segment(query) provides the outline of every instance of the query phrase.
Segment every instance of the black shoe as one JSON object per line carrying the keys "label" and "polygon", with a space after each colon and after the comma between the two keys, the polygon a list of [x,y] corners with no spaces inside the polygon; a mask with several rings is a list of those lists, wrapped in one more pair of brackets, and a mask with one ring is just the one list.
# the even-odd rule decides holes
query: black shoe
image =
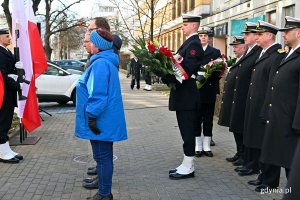
{"label": "black shoe", "polygon": [[96,169],[96,165],[95,167],[89,167],[88,170],[91,170]]}
{"label": "black shoe", "polygon": [[177,172],[177,169],[170,169],[169,171],[169,175],[170,174]]}
{"label": "black shoe", "polygon": [[244,164],[244,160],[240,158],[234,162],[231,163],[235,166],[240,166]]}
{"label": "black shoe", "polygon": [[0,162],[11,164],[14,164],[19,163],[20,160],[14,157],[12,158],[7,160],[5,159],[1,159],[0,157]]}
{"label": "black shoe", "polygon": [[88,177],[83,179],[83,182],[87,183],[91,183],[95,181],[97,178],[98,180],[98,176],[94,176],[96,177]]}
{"label": "black shoe", "polygon": [[276,188],[278,187],[271,187],[267,185],[263,184],[261,184],[255,188],[256,193],[257,192],[261,192],[262,190],[266,190],[267,188],[271,189]]}
{"label": "black shoe", "polygon": [[202,151],[195,151],[195,157],[201,157],[203,155]]}
{"label": "black shoe", "polygon": [[185,175],[181,174],[174,172],[176,173],[173,173],[169,174],[169,178],[175,180],[183,179],[190,178],[194,177],[194,172],[190,173],[191,174],[187,174]]}
{"label": "black shoe", "polygon": [[89,170],[88,169],[87,174],[90,175],[97,175],[97,168],[93,168],[95,169]]}
{"label": "black shoe", "polygon": [[211,137],[210,146],[215,146],[215,143]]}
{"label": "black shoe", "polygon": [[104,197],[97,193],[98,194],[96,194],[92,197],[88,197],[87,200],[113,200],[113,195],[111,194],[108,196]]}
{"label": "black shoe", "polygon": [[93,182],[91,183],[84,183],[82,186],[87,189],[98,189],[99,187],[98,183],[98,179]]}
{"label": "black shoe", "polygon": [[239,172],[246,171],[250,170],[245,166],[239,166],[238,168],[237,166],[234,170],[234,171]]}
{"label": "black shoe", "polygon": [[23,160],[23,156],[19,154],[18,154],[13,157],[19,160]]}
{"label": "black shoe", "polygon": [[135,85],[130,85],[131,90],[133,90],[134,86]]}
{"label": "black shoe", "polygon": [[213,153],[210,151],[202,151],[202,154],[208,157],[213,157]]}
{"label": "black shoe", "polygon": [[226,158],[226,161],[230,162],[234,162],[239,159],[239,154],[237,153],[232,157],[230,157]]}
{"label": "black shoe", "polygon": [[256,170],[250,169],[246,171],[239,172],[238,175],[243,176],[248,176],[256,174],[259,174],[259,170]]}
{"label": "black shoe", "polygon": [[252,180],[248,181],[248,183],[249,185],[258,186],[262,184],[262,181],[261,181],[257,179],[256,180]]}

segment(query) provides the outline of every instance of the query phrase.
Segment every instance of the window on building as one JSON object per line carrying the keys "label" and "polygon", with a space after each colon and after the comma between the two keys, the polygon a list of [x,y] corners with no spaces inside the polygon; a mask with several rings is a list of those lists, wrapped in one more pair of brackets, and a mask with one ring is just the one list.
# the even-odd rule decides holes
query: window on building
{"label": "window on building", "polygon": [[195,6],[195,0],[190,0],[189,9],[189,10],[193,10]]}
{"label": "window on building", "polygon": [[187,1],[185,0],[183,0],[182,4],[183,8],[182,12],[185,13],[187,12]]}
{"label": "window on building", "polygon": [[267,16],[268,22],[274,25],[276,25],[276,10],[273,11],[269,12],[268,11]]}
{"label": "window on building", "polygon": [[176,0],[172,0],[172,19],[174,20],[176,17]]}
{"label": "window on building", "polygon": [[284,10],[285,16],[288,16],[295,17],[295,5],[293,5],[291,6],[285,7]]}
{"label": "window on building", "polygon": [[181,1],[179,0],[177,0],[177,17],[180,17],[181,15]]}

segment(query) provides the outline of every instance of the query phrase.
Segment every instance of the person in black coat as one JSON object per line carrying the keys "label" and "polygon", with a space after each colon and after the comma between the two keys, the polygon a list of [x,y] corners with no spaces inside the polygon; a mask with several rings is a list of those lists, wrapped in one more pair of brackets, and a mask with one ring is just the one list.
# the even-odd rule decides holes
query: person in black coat
{"label": "person in black coat", "polygon": [[2,74],[4,81],[4,97],[2,106],[0,109],[0,162],[11,163],[19,163],[19,160],[23,160],[23,157],[10,149],[9,142],[8,132],[11,127],[13,116],[14,111],[14,107],[17,107],[17,91],[22,89],[21,88],[20,84],[14,80],[13,76],[16,76],[17,72],[15,65],[15,59],[13,55],[7,47],[11,43],[11,39],[8,30],[0,30],[0,70]]}
{"label": "person in black coat", "polygon": [[137,87],[136,85],[136,87],[139,91],[140,87],[140,76],[142,65],[138,60],[138,59],[139,58],[135,57],[131,59],[130,63],[130,67],[128,75],[129,74],[133,75],[132,76],[130,87],[132,90],[134,87],[136,82]]}
{"label": "person in black coat", "polygon": [[177,52],[177,57],[182,57],[183,59],[180,63],[183,68],[189,77],[187,80],[183,80],[181,84],[177,81],[174,75],[169,75],[165,77],[162,77],[162,81],[167,84],[174,83],[176,88],[172,88],[170,92],[169,103],[169,111],[176,111],[176,115],[179,128],[183,141],[184,158],[182,164],[176,168],[169,171],[169,177],[172,179],[180,179],[194,177],[194,167],[195,145],[196,124],[197,114],[200,104],[199,93],[197,89],[195,79],[191,78],[198,70],[201,63],[201,60],[204,54],[197,32],[200,25],[200,16],[183,15],[183,20],[182,29],[187,38],[185,42],[181,46]]}
{"label": "person in black coat", "polygon": [[[229,127],[230,123],[230,119],[232,103],[234,94],[234,90],[236,77],[241,59],[245,52],[247,48],[244,41],[244,38],[240,36],[234,36],[233,39],[232,43],[228,44],[233,47],[233,51],[237,59],[234,65],[230,68],[225,80],[221,105],[219,116],[218,124],[222,126]],[[241,134],[234,134],[234,137],[236,145],[237,152],[236,153],[233,157],[229,157],[225,159],[229,162],[234,162],[240,158],[240,157],[243,153],[243,139]]]}
{"label": "person in black coat", "polygon": [[[245,54],[241,59],[239,63],[237,71],[235,84],[234,89],[230,119],[229,131],[233,132],[235,136],[237,134],[240,139],[243,137],[244,121],[246,102],[252,70],[255,62],[259,56],[261,52],[262,48],[256,45],[255,34],[252,30],[256,28],[256,24],[251,22],[246,22],[244,34],[244,39],[245,43],[248,47],[248,48]],[[243,159],[244,155],[242,155],[237,161],[233,162],[233,165],[237,166],[243,164]]]}
{"label": "person in black coat", "polygon": [[[250,168],[239,172],[245,175],[249,174],[254,170],[260,169],[261,173],[257,180],[249,181],[248,184],[259,186],[262,182],[269,183],[268,185],[276,185],[272,179],[274,174],[275,177],[278,170],[273,171],[273,166],[259,163],[260,153],[261,151],[265,128],[265,124],[261,117],[261,113],[263,105],[262,103],[265,99],[267,91],[269,76],[270,72],[279,64],[285,55],[285,51],[281,49],[281,45],[275,42],[275,38],[278,31],[277,27],[269,23],[263,21],[259,21],[255,30],[257,33],[257,45],[263,48],[263,49],[259,57],[255,63],[251,78],[250,86],[249,88],[246,106],[244,125],[244,144],[249,154],[246,165],[245,166]],[[266,177],[270,174],[272,174],[271,178]]]}
{"label": "person in black coat", "polygon": [[[285,28],[281,29],[284,33],[283,36],[286,44],[290,46],[291,50],[276,68],[274,68],[274,72],[270,74],[269,82],[267,92],[266,103],[263,105],[267,107],[267,115],[263,116],[266,121],[265,135],[263,141],[260,161],[267,164],[278,166],[279,172],[280,174],[280,167],[285,168],[287,178],[289,177],[289,173],[299,137],[300,129],[300,83],[300,69],[299,65],[300,61],[300,19],[290,17],[286,17],[286,21]],[[268,185],[263,183],[255,189],[258,191],[267,188],[277,187],[277,185]],[[275,177],[279,182],[279,177]]]}
{"label": "person in black coat", "polygon": [[[195,157],[199,157],[203,155],[210,157],[214,156],[210,148],[210,144],[212,137],[213,120],[215,104],[216,99],[216,95],[219,90],[219,72],[213,74],[199,90],[199,94],[200,98],[201,108],[198,114],[198,129],[196,133],[196,140]],[[204,55],[201,61],[201,65],[205,65],[214,60],[221,57],[221,53],[220,50],[208,45],[210,29],[209,27],[201,27],[198,31],[199,37],[202,47],[204,51]],[[202,123],[203,125],[203,134],[204,136],[202,141],[201,135],[202,131]]]}

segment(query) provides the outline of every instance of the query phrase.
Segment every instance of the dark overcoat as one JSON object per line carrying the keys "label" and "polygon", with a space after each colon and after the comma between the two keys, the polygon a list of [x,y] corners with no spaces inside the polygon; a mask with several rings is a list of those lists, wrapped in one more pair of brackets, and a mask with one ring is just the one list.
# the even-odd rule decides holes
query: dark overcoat
{"label": "dark overcoat", "polygon": [[[203,103],[214,103],[216,100],[216,94],[219,93],[219,72],[215,73],[212,74],[212,75],[206,82],[199,90],[200,94],[200,102]],[[201,65],[205,65],[209,63],[211,61],[221,57],[221,53],[220,50],[215,48],[208,45],[205,51],[204,52],[204,56],[203,56]]]}
{"label": "dark overcoat", "polygon": [[200,105],[199,91],[197,90],[195,79],[190,77],[197,72],[201,64],[201,59],[203,59],[204,52],[199,39],[198,34],[190,37],[183,43],[177,52],[179,54],[183,57],[183,61],[180,63],[190,78],[188,80],[184,80],[181,84],[177,82],[174,89],[173,87],[170,92],[169,103],[169,110],[174,111],[180,111],[195,110],[199,109]]}
{"label": "dark overcoat", "polygon": [[257,45],[253,47],[249,53],[242,57],[238,66],[238,71],[236,77],[235,85],[234,90],[234,94],[232,104],[230,119],[230,124],[229,131],[238,133],[242,133],[243,131],[246,102],[251,76],[252,71],[254,67],[254,65],[259,56],[261,52],[262,48]]}
{"label": "dark overcoat", "polygon": [[282,53],[277,50],[281,49],[281,44],[275,44],[268,49],[256,62],[252,74],[247,98],[245,114],[243,138],[244,145],[247,147],[261,149],[265,128],[265,124],[260,116],[264,100],[266,95],[269,77],[272,68],[276,68],[284,57],[286,53]]}
{"label": "dark overcoat", "polygon": [[261,154],[261,160],[263,163],[267,163],[286,168],[290,168],[299,137],[300,127],[300,83],[300,48],[298,48],[288,57],[282,60],[281,64],[276,69],[274,77],[270,79],[271,83],[267,93],[270,93],[270,101],[268,105],[268,111],[266,127]]}
{"label": "dark overcoat", "polygon": [[221,108],[220,110],[218,124],[222,126],[229,127],[230,123],[230,119],[232,104],[234,94],[235,82],[238,70],[238,67],[241,61],[241,59],[240,59],[231,67],[230,68],[227,74],[226,78],[224,82],[223,96],[222,97]]}
{"label": "dark overcoat", "polygon": [[0,72],[1,70],[3,76],[5,89],[4,94],[3,104],[2,107],[16,107],[17,105],[17,90],[20,89],[20,85],[13,79],[7,76],[10,74],[17,74],[17,72],[15,66],[15,60],[13,55],[10,51],[5,49],[4,47],[0,46]]}

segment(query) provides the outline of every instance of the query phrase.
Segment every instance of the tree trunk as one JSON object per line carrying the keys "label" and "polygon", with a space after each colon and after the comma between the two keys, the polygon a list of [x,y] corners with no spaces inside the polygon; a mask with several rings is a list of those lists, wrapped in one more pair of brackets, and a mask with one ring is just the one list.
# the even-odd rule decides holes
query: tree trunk
{"label": "tree trunk", "polygon": [[44,48],[46,56],[48,60],[51,60],[52,48],[51,50],[50,41],[50,13],[51,5],[51,1],[47,0],[45,0],[46,7],[45,20],[45,27],[44,44]]}
{"label": "tree trunk", "polygon": [[52,49],[50,45],[50,35],[46,33],[44,37],[44,41],[45,43],[44,48],[46,56],[48,60],[51,60]]}

